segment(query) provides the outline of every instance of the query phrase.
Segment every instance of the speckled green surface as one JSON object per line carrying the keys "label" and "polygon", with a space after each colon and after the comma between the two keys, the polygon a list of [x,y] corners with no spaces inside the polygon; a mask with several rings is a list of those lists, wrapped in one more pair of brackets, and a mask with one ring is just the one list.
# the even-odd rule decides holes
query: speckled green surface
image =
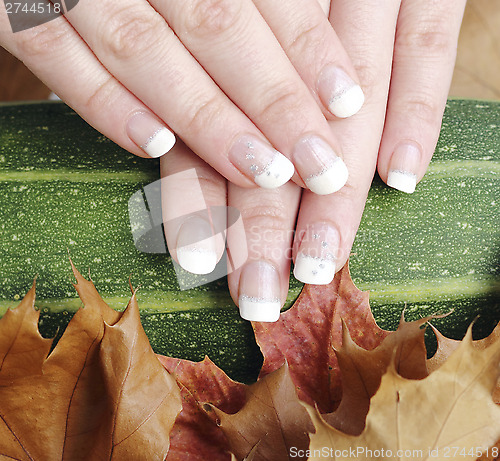
{"label": "speckled green surface", "polygon": [[450,100],[446,109],[439,141],[427,173],[413,195],[404,194],[387,187],[379,181],[374,181],[353,250],[351,266],[354,281],[362,288],[371,290],[372,308],[379,324],[388,327],[394,325],[406,301],[408,317],[418,317],[437,312],[447,312],[454,308],[454,313],[445,319],[433,321],[447,334],[460,339],[469,323],[479,314],[475,329],[478,336],[488,333],[500,316],[500,103],[477,101]]}
{"label": "speckled green surface", "polygon": [[[58,325],[64,325],[80,304],[73,287],[67,251],[84,275],[89,268],[96,286],[113,308],[124,308],[129,296],[128,279],[141,288],[138,294],[144,327],[157,352],[197,360],[207,354],[234,377],[245,380],[254,377],[261,359],[249,324],[240,320],[223,280],[189,291],[179,291],[169,256],[139,253],[134,247],[128,218],[127,203],[133,193],[158,178],[158,161],[141,159],[127,153],[96,132],[65,106],[59,103],[0,106],[0,301],[0,315],[24,295],[37,274],[37,306],[42,310],[41,329],[46,335],[55,334]],[[408,317],[455,309],[454,315],[436,322],[448,334],[459,337],[471,319],[481,313],[477,325],[479,334],[487,332],[500,317],[500,212],[500,104],[474,101],[450,101],[445,116],[441,137],[428,173],[413,195],[403,194],[374,181],[351,256],[351,274],[360,288],[371,290],[371,303],[378,323],[387,328],[395,327],[406,301]],[[299,293],[301,285],[293,279],[288,303]]]}

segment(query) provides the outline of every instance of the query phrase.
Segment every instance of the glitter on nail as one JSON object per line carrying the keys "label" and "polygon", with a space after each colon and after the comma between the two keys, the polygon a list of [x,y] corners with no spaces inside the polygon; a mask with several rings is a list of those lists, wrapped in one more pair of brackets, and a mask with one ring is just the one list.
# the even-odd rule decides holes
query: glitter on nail
{"label": "glitter on nail", "polygon": [[246,155],[246,159],[249,160],[251,160],[255,158],[255,155],[250,153],[247,153]]}
{"label": "glitter on nail", "polygon": [[321,244],[322,248],[326,248],[328,247],[328,243],[326,241],[322,241]]}
{"label": "glitter on nail", "polygon": [[318,234],[313,234],[313,239],[316,240],[320,238],[320,235]]}
{"label": "glitter on nail", "polygon": [[313,275],[317,275],[318,271],[314,270],[312,272]]}
{"label": "glitter on nail", "polygon": [[258,170],[258,166],[254,164],[253,163],[250,167],[250,169],[252,172],[256,172]]}
{"label": "glitter on nail", "polygon": [[247,142],[247,146],[249,149],[253,149],[254,147],[253,143],[249,142]]}

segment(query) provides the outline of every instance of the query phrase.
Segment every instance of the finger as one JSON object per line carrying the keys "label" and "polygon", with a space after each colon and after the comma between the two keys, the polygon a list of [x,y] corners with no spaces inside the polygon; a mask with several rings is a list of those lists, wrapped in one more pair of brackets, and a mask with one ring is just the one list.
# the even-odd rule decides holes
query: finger
{"label": "finger", "polygon": [[359,84],[355,70],[328,19],[322,6],[318,2],[309,0],[294,0],[286,2],[270,2],[266,0],[253,0],[262,15],[273,31],[290,60],[316,99],[318,104],[323,105],[326,115],[330,113],[341,118],[349,117],[357,113],[364,103],[364,94]]}
{"label": "finger", "polygon": [[294,276],[305,283],[318,284],[329,283],[347,260],[359,225],[367,195],[374,174],[384,121],[386,103],[390,79],[395,26],[399,7],[398,1],[384,3],[382,7],[378,1],[355,3],[349,0],[338,0],[332,4],[331,21],[355,66],[366,97],[366,103],[353,118],[331,122],[331,128],[340,140],[350,175],[345,187],[335,195],[324,197],[314,196],[305,191],[302,197],[294,245]]}
{"label": "finger", "polygon": [[[185,46],[228,96],[249,117],[276,148],[294,162],[299,178],[295,178],[300,185],[304,184],[316,193],[329,194],[341,188],[345,182],[347,175],[341,156],[323,113],[293,66],[274,35],[251,0],[192,0],[180,2],[176,0],[152,0],[152,4],[165,18]],[[324,31],[330,29],[319,6],[313,11],[317,21],[322,21]],[[253,162],[246,155],[235,160],[244,170],[252,167]],[[175,124],[171,122],[176,132],[183,136]]]}
{"label": "finger", "polygon": [[10,30],[6,14],[1,14],[4,4],[0,3],[0,44],[20,59],[42,80],[91,125],[106,136],[130,152],[143,157],[158,157],[169,151],[175,142],[175,137],[165,124],[147,107],[118,82],[99,62],[64,17],[60,17],[42,25],[13,34]]}
{"label": "finger", "polygon": [[436,146],[453,71],[459,31],[466,0],[449,0],[431,4],[424,0],[404,0],[399,13],[393,63],[393,67],[386,120],[379,154],[378,167],[379,174],[388,185],[411,194],[415,189],[416,184],[424,175]]}
{"label": "finger", "polygon": [[[183,269],[195,274],[210,274],[224,253],[225,243],[218,229],[226,229],[225,221],[226,199],[226,180],[191,151],[180,141],[168,155],[162,157],[160,164],[161,174],[161,192],[164,230],[168,248],[171,256]],[[224,213],[209,213],[215,207],[219,207]]]}
{"label": "finger", "polygon": [[[174,141],[173,128],[165,123],[164,108],[171,103],[172,94],[162,91],[162,98],[154,97],[155,90],[164,86],[160,83],[154,88],[146,74],[143,83],[153,95],[155,109],[145,103],[120,82],[100,62],[64,16],[43,25],[14,34],[8,31],[10,25],[2,15],[2,44],[10,51],[25,62],[45,83],[95,127],[128,150],[137,154],[158,156],[168,151]],[[227,102],[232,109],[218,116],[216,108],[216,94],[227,99],[211,80],[207,78],[216,93],[192,87],[191,98],[201,97],[197,107],[179,102],[190,113],[178,116],[193,133],[193,139],[198,141],[199,150],[232,180],[245,187],[253,187],[257,182],[263,187],[278,187],[280,183],[288,180],[293,175],[293,165],[270,145],[256,127],[232,103]],[[235,131],[241,136],[240,145],[234,149],[245,150],[241,145],[249,137],[255,140],[256,151],[252,165],[256,165],[257,171],[249,170],[243,173],[227,159],[227,144],[233,141]],[[215,134],[204,129],[208,121],[202,121],[203,114],[207,116],[212,109],[213,124],[218,124],[220,130]],[[206,74],[192,58],[188,56],[200,72]],[[226,129],[230,132],[228,137],[221,136],[221,131]],[[145,20],[141,23],[139,18],[137,25],[139,32],[141,24],[145,28]],[[123,21],[131,11],[122,11]],[[184,83],[190,80],[176,75]],[[175,80],[171,84],[181,91]],[[271,178],[266,175],[269,170],[274,173]],[[83,8],[76,8],[69,13],[80,10],[87,11]],[[184,68],[189,76],[192,69]],[[180,45],[183,53],[187,54],[185,49]],[[190,114],[193,123],[188,122]],[[107,25],[112,28],[114,21]],[[140,115],[129,122],[136,114]],[[112,42],[112,35],[107,38]]]}
{"label": "finger", "polygon": [[292,235],[299,202],[301,189],[293,183],[289,183],[279,189],[272,191],[253,190],[247,191],[231,184],[229,186],[229,204],[240,210],[246,234],[246,242],[242,241],[240,234],[228,230],[228,249],[240,247],[246,243],[248,251],[248,259],[243,267],[228,275],[228,281],[231,294],[240,311],[240,315],[246,320],[271,322],[277,320],[288,293]]}
{"label": "finger", "polygon": [[329,17],[330,7],[331,1],[329,0],[318,0],[318,4],[319,4],[324,13],[327,18]]}

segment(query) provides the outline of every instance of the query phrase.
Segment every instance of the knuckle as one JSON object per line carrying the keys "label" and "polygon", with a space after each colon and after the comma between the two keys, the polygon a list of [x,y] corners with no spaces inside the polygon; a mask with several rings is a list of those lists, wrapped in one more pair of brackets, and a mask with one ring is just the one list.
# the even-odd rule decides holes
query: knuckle
{"label": "knuckle", "polygon": [[186,124],[183,130],[193,133],[199,133],[207,130],[207,127],[212,127],[220,124],[221,115],[224,111],[224,103],[219,96],[214,96],[201,103],[198,102],[192,105],[193,109],[186,114],[185,121]]}
{"label": "knuckle", "polygon": [[[371,101],[380,97],[381,93],[380,91],[381,83],[385,81],[384,75],[382,73],[378,64],[372,60],[366,60],[365,62],[355,63],[355,68],[361,85],[365,94],[366,101]],[[377,98],[373,97],[377,96]]]}
{"label": "knuckle", "polygon": [[112,106],[116,96],[116,86],[114,78],[110,76],[107,80],[93,89],[85,102],[84,101],[85,113],[98,114],[102,111],[104,107],[110,107]]}
{"label": "knuckle", "polygon": [[408,50],[413,50],[420,55],[431,56],[438,56],[447,55],[455,52],[456,46],[456,42],[453,35],[448,30],[446,23],[440,17],[418,22],[414,27],[407,30],[403,29],[397,32],[396,41],[396,48],[395,52],[397,52],[399,47],[402,47],[403,53],[408,53]]}
{"label": "knuckle", "polygon": [[[345,185],[338,191],[334,194],[335,200],[337,200],[341,203],[348,203],[352,204],[365,203],[367,195],[369,186],[365,187],[359,187],[363,180],[365,183],[367,178],[360,174],[356,175],[356,169],[353,173],[349,178]],[[366,161],[363,165],[361,161],[359,161],[360,167],[366,167]],[[328,217],[324,218],[329,221]],[[338,228],[338,222],[337,225]]]}
{"label": "knuckle", "polygon": [[306,56],[312,62],[316,62],[314,56],[324,49],[325,39],[328,36],[322,23],[316,23],[306,23],[301,26],[293,40],[288,46],[288,54],[292,56],[302,57]]}
{"label": "knuckle", "polygon": [[262,98],[263,104],[257,116],[262,120],[272,123],[280,123],[287,122],[287,118],[292,118],[296,123],[299,119],[297,115],[303,112],[305,105],[301,96],[302,92],[298,89],[296,84],[283,81],[274,84],[263,93]]}
{"label": "knuckle", "polygon": [[262,203],[250,204],[242,209],[242,214],[245,226],[250,229],[256,229],[269,230],[278,232],[282,232],[288,230],[290,223],[289,212],[284,202],[275,196],[276,197],[268,197]]}
{"label": "knuckle", "polygon": [[224,179],[220,176],[208,165],[200,165],[202,164],[196,166],[197,179],[201,189],[203,191],[203,195],[207,203],[218,203],[221,197],[226,197],[226,184]]}
{"label": "knuckle", "polygon": [[135,56],[140,56],[144,54],[149,54],[149,50],[153,49],[155,44],[162,35],[166,26],[157,13],[153,11],[146,13],[142,10],[136,11],[131,7],[119,9],[111,14],[111,18],[104,23],[101,28],[98,35],[106,53],[118,59],[129,59]]}
{"label": "knuckle", "polygon": [[406,114],[411,114],[411,117],[416,117],[425,123],[432,124],[439,122],[441,113],[440,100],[424,94],[420,94],[404,101],[404,105],[399,109]]}
{"label": "knuckle", "polygon": [[27,58],[51,55],[59,49],[64,42],[64,38],[67,34],[67,27],[60,27],[52,22],[29,29],[17,34],[17,47],[20,55],[23,59]]}
{"label": "knuckle", "polygon": [[187,34],[193,34],[197,36],[206,37],[216,36],[225,33],[233,27],[237,22],[239,15],[239,4],[242,2],[235,2],[232,0],[194,0],[191,9],[190,14],[187,14],[185,20],[185,30]]}

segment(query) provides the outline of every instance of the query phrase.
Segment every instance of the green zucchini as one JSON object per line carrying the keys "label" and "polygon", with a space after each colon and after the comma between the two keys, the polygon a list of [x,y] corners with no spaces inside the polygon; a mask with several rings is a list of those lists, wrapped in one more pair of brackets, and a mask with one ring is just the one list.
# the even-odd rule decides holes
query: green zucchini
{"label": "green zucchini", "polygon": [[[246,382],[255,378],[262,361],[249,323],[240,319],[223,279],[191,290],[180,291],[171,259],[167,254],[140,253],[134,246],[128,216],[128,201],[132,194],[158,178],[158,161],[132,156],[95,131],[63,103],[48,103],[0,105],[0,298],[0,316],[24,295],[37,274],[37,305],[41,311],[40,328],[45,336],[59,333],[80,304],[72,284],[68,250],[76,266],[85,274],[88,268],[98,290],[113,308],[123,309],[130,295],[128,279],[139,288],[138,297],[143,325],[155,352],[199,361],[206,353],[232,377]],[[405,304],[408,318],[454,309],[454,314],[435,322],[448,336],[461,337],[472,319],[480,314],[476,329],[479,335],[487,334],[500,318],[499,296],[500,292],[500,103],[451,100],[448,104],[436,153],[427,174],[412,196],[386,187],[376,177],[369,195],[364,215],[352,252],[350,263],[353,279],[361,289],[370,289],[372,310],[383,328],[395,328]],[[289,307],[303,286],[291,277]]]}

